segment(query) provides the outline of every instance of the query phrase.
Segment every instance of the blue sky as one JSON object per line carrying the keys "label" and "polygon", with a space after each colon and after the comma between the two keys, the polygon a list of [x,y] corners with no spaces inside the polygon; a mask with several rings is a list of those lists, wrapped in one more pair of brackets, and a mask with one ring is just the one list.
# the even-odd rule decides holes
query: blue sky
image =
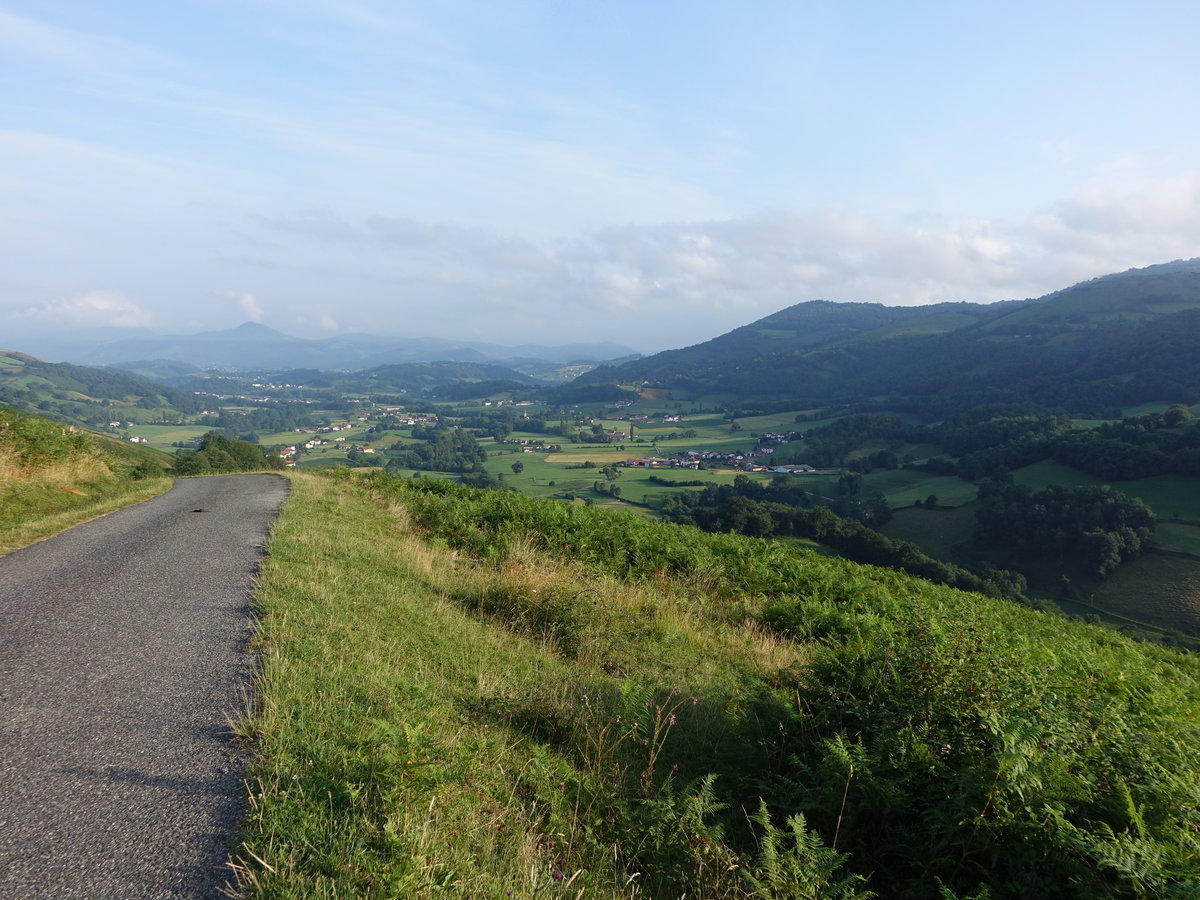
{"label": "blue sky", "polygon": [[358,331],[544,344],[607,339],[648,351],[698,342],[797,302],[816,298],[898,304],[1033,297],[1092,276],[1200,254],[1200,122],[1196,115],[1200,5],[1190,2],[1106,3],[818,2],[375,2],[371,0],[178,0],[169,2],[0,1],[0,347],[47,330],[104,326],[173,332],[230,327],[249,318],[304,337]]}

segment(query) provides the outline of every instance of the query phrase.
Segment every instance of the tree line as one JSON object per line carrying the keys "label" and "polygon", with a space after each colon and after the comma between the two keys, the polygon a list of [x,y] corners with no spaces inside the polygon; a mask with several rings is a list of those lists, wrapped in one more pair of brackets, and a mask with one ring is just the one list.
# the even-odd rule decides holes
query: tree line
{"label": "tree line", "polygon": [[893,568],[936,582],[961,589],[1038,605],[1024,596],[1027,584],[1019,573],[992,568],[977,574],[959,566],[931,558],[910,542],[889,538],[855,518],[841,515],[827,506],[818,505],[819,499],[783,478],[775,478],[767,486],[738,475],[733,485],[708,485],[703,491],[685,491],[665,497],[661,513],[671,522],[693,525],[712,533],[735,533],[756,538],[791,537],[811,539],[855,562]]}

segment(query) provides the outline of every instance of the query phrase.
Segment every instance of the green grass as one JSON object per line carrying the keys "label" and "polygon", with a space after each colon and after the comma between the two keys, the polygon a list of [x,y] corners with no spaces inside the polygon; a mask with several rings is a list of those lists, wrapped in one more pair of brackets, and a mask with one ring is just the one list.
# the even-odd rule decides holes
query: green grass
{"label": "green grass", "polygon": [[920,470],[897,469],[872,472],[864,477],[864,482],[868,487],[882,492],[892,508],[897,509],[924,501],[931,495],[937,496],[939,505],[960,506],[973,501],[978,490],[977,486],[954,476],[937,476]]}
{"label": "green grass", "polygon": [[210,431],[212,427],[193,425],[161,425],[135,424],[128,429],[130,437],[137,436],[146,437],[152,447],[163,449],[173,448],[173,444],[182,442],[186,443],[199,438]]}
{"label": "green grass", "polygon": [[5,406],[0,406],[0,552],[5,552],[54,533],[79,522],[166,490],[170,483],[162,476],[171,459],[167,455],[109,436],[85,432]]}
{"label": "green grass", "polygon": [[889,537],[907,541],[916,545],[925,553],[937,559],[960,564],[964,562],[959,546],[969,540],[975,528],[974,504],[967,504],[953,509],[930,509],[912,507],[896,510],[891,521],[881,530]]}
{"label": "green grass", "polygon": [[[469,897],[631,897],[628,873],[613,872],[613,856],[628,858],[637,848],[616,845],[596,826],[614,811],[601,805],[623,768],[638,786],[648,777],[657,785],[701,746],[672,735],[666,715],[684,715],[671,687],[707,693],[699,710],[687,702],[687,730],[708,729],[709,748],[720,725],[721,697],[734,698],[748,689],[746,665],[761,673],[796,660],[795,651],[758,632],[726,627],[709,636],[694,633],[691,609],[677,601],[657,607],[653,594],[592,579],[578,583],[570,565],[518,551],[500,573],[465,565],[412,533],[403,511],[380,506],[352,488],[296,474],[291,498],[274,530],[258,593],[263,659],[254,718],[243,727],[256,736],[259,753],[245,831],[242,874],[253,897],[424,897],[447,891]],[[491,615],[478,615],[515,591],[561,605],[575,595],[615,628],[591,632],[564,657],[562,644],[571,634],[517,618],[506,629]],[[664,709],[652,759],[620,725],[598,718],[626,682]],[[641,659],[636,648],[653,636],[674,645],[669,657]],[[560,744],[573,716],[579,719],[580,743],[573,751]],[[615,668],[627,673],[624,680],[603,674]]]}
{"label": "green grass", "polygon": [[1200,634],[1200,560],[1180,559],[1154,554],[1147,554],[1121,566],[1116,573],[1098,586],[1090,598],[1096,607],[1155,627],[1178,630],[1190,635]]}
{"label": "green grass", "polygon": [[1170,522],[1160,522],[1156,526],[1153,542],[1164,550],[1187,553],[1200,558],[1200,526]]}
{"label": "green grass", "polygon": [[1138,497],[1148,504],[1160,518],[1179,518],[1200,520],[1200,479],[1176,475],[1164,475],[1130,481],[1107,481],[1051,460],[1047,460],[1016,470],[1013,474],[1015,483],[1027,485],[1037,492],[1052,484],[1068,487],[1110,484],[1114,489],[1132,497]]}
{"label": "green grass", "polygon": [[64,480],[29,482],[17,485],[0,481],[0,555],[58,533],[67,528],[157,495],[169,489],[172,481],[165,478],[136,481],[120,480],[109,477],[80,476],[78,472],[63,472]]}
{"label": "green grass", "polygon": [[767,432],[805,431],[814,426],[812,422],[796,423],[796,415],[813,415],[821,410],[808,410],[796,410],[765,415],[740,417],[736,420],[746,431]]}
{"label": "green grass", "polygon": [[261,665],[252,712],[238,727],[258,751],[237,856],[241,889],[250,897],[786,898],[858,896],[855,873],[882,897],[939,896],[939,881],[961,897],[1026,898],[1187,896],[1197,882],[1200,667],[1193,658],[1138,644],[1087,626],[770,542],[700,533],[588,509],[413,479],[326,477],[296,473],[291,497],[273,531],[257,592]]}

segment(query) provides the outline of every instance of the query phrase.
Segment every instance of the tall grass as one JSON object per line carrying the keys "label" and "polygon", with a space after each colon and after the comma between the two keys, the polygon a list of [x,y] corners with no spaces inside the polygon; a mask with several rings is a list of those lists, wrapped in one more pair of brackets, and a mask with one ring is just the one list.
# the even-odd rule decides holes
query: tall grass
{"label": "tall grass", "polygon": [[237,870],[240,889],[259,897],[509,896],[642,897],[888,897],[1188,897],[1200,886],[1200,730],[1200,669],[1194,659],[1005,603],[761,541],[716,535],[520,497],[422,480],[301,476],[272,537],[259,593],[261,666],[256,707],[239,727],[259,752]]}
{"label": "tall grass", "polygon": [[[90,435],[53,421],[0,406],[0,554],[58,532],[72,525],[167,490],[171,482],[153,476],[163,470],[145,459],[133,463],[98,448]],[[129,470],[135,466],[143,479],[130,479]]]}

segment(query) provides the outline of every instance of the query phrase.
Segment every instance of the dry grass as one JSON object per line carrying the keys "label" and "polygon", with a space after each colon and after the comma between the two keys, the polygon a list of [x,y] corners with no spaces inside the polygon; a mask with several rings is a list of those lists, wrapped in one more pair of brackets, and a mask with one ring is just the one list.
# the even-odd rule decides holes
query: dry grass
{"label": "dry grass", "polygon": [[104,460],[93,454],[83,454],[35,467],[22,465],[14,454],[0,451],[0,554],[9,552],[83,522],[156,495],[168,489],[172,483],[166,478],[132,482],[118,479]]}
{"label": "dry grass", "polygon": [[[7,527],[0,526],[0,555],[54,535],[66,529],[125,507],[149,499],[170,489],[172,483],[170,479],[165,478],[131,482],[112,482],[113,492],[93,495],[82,491],[75,492],[61,491],[65,495],[81,498],[83,502],[61,511],[33,517]],[[4,502],[3,487],[0,485],[0,507]]]}

